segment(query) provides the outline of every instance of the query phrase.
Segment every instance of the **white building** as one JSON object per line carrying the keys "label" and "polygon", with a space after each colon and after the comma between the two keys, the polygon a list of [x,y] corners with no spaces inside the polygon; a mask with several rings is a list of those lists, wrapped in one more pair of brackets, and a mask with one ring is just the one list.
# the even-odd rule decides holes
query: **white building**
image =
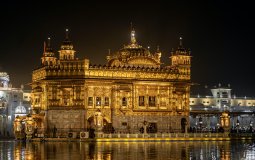
{"label": "white building", "polygon": [[255,123],[255,116],[254,118],[255,110],[255,98],[249,97],[236,97],[235,95],[231,95],[231,90],[230,86],[228,87],[222,87],[219,83],[219,86],[214,88],[210,90],[212,94],[208,95],[191,95],[190,100],[190,126],[195,126],[199,127],[200,123],[205,128],[215,128],[219,123],[219,117],[221,113],[225,111],[229,112],[230,116],[231,123],[231,127],[236,128],[236,126],[243,127],[247,129]]}
{"label": "white building", "polygon": [[22,85],[21,88],[13,88],[9,82],[10,82],[10,80],[9,75],[5,72],[0,72],[0,137],[12,137],[13,135],[13,131],[12,124],[13,126],[13,121],[17,115],[25,115],[29,113],[30,109],[30,93],[25,91],[24,90]]}

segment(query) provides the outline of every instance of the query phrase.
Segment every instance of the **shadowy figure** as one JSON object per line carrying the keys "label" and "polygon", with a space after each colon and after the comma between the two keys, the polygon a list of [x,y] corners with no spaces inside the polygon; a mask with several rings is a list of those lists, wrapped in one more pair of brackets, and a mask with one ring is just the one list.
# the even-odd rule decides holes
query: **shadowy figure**
{"label": "shadowy figure", "polygon": [[91,128],[89,128],[89,138],[95,138],[95,129]]}

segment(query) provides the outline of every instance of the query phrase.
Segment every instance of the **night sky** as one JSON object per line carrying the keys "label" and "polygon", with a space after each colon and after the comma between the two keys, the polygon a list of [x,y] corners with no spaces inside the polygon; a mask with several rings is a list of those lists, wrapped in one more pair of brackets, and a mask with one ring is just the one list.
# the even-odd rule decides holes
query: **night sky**
{"label": "night sky", "polygon": [[109,1],[105,2],[81,3],[73,1],[61,1],[57,3],[43,1],[31,3],[13,1],[1,3],[0,15],[1,19],[0,31],[1,35],[0,42],[0,70],[9,73],[13,86],[18,87],[22,84],[27,84],[31,82],[32,76],[32,70],[40,65],[40,58],[43,52],[43,42],[47,40],[47,37],[51,37],[53,46],[55,53],[59,50],[61,43],[64,39],[66,27],[70,29],[70,38],[73,42],[78,58],[89,58],[92,64],[106,64],[106,58],[109,48],[113,52],[119,49],[125,44],[129,43],[130,31],[130,23],[132,22],[136,32],[138,43],[145,47],[150,46],[150,51],[155,51],[158,44],[162,53],[162,61],[165,65],[169,63],[169,59],[171,48],[177,48],[179,41],[179,37],[183,36],[183,43],[186,48],[190,48],[192,52],[192,82],[200,84],[200,87],[217,85],[219,82],[224,86],[230,84],[233,91],[237,96],[255,96],[254,55],[254,15],[252,5],[250,4],[229,3],[215,0],[217,1],[177,1],[165,2],[155,1],[147,2],[125,1],[116,3]]}

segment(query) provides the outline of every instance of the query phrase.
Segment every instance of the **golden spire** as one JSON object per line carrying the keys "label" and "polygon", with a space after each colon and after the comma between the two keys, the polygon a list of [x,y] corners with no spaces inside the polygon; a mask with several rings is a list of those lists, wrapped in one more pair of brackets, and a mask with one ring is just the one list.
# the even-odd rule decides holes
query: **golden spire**
{"label": "golden spire", "polygon": [[50,47],[50,40],[51,40],[49,36],[48,39],[47,47]]}
{"label": "golden spire", "polygon": [[44,40],[44,46],[43,50],[44,48],[44,54],[46,50],[46,42]]}
{"label": "golden spire", "polygon": [[72,50],[73,49],[73,45],[71,41],[69,39],[69,29],[65,29],[65,39],[62,43],[61,48],[61,50]]}
{"label": "golden spire", "polygon": [[66,29],[66,40],[69,39],[69,29]]}
{"label": "golden spire", "polygon": [[180,37],[180,46],[181,48],[183,44],[182,43],[182,37]]}
{"label": "golden spire", "polygon": [[131,44],[136,44],[135,31],[132,25],[132,21],[131,23]]}
{"label": "golden spire", "polygon": [[51,47],[51,39],[52,38],[48,37],[47,41],[47,45],[44,41],[44,48],[45,46],[44,51],[45,52],[53,52],[53,49]]}

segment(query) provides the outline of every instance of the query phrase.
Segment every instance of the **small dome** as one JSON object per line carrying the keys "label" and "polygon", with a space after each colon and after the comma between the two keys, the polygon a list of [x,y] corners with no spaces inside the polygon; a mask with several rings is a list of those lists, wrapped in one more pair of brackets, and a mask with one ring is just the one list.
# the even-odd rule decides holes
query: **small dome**
{"label": "small dome", "polygon": [[72,41],[69,40],[69,31],[70,30],[66,29],[66,35],[65,39],[62,43],[61,48],[61,50],[73,50],[73,46]]}
{"label": "small dome", "polygon": [[61,50],[72,50],[73,49],[73,45],[71,41],[67,39],[63,41],[61,46]]}
{"label": "small dome", "polygon": [[149,49],[144,48],[137,43],[135,36],[135,32],[133,29],[131,32],[131,40],[129,44],[128,45],[124,45],[124,47],[115,53],[115,54],[107,56],[108,64],[108,65],[112,66],[117,65],[125,66],[123,65],[130,66],[140,66],[149,67],[156,66],[160,66],[161,62],[160,61],[161,54],[159,57],[159,54],[154,54],[150,53]]}
{"label": "small dome", "polygon": [[19,107],[18,105],[15,109],[15,114],[26,114],[26,108],[25,107],[20,105]]}

